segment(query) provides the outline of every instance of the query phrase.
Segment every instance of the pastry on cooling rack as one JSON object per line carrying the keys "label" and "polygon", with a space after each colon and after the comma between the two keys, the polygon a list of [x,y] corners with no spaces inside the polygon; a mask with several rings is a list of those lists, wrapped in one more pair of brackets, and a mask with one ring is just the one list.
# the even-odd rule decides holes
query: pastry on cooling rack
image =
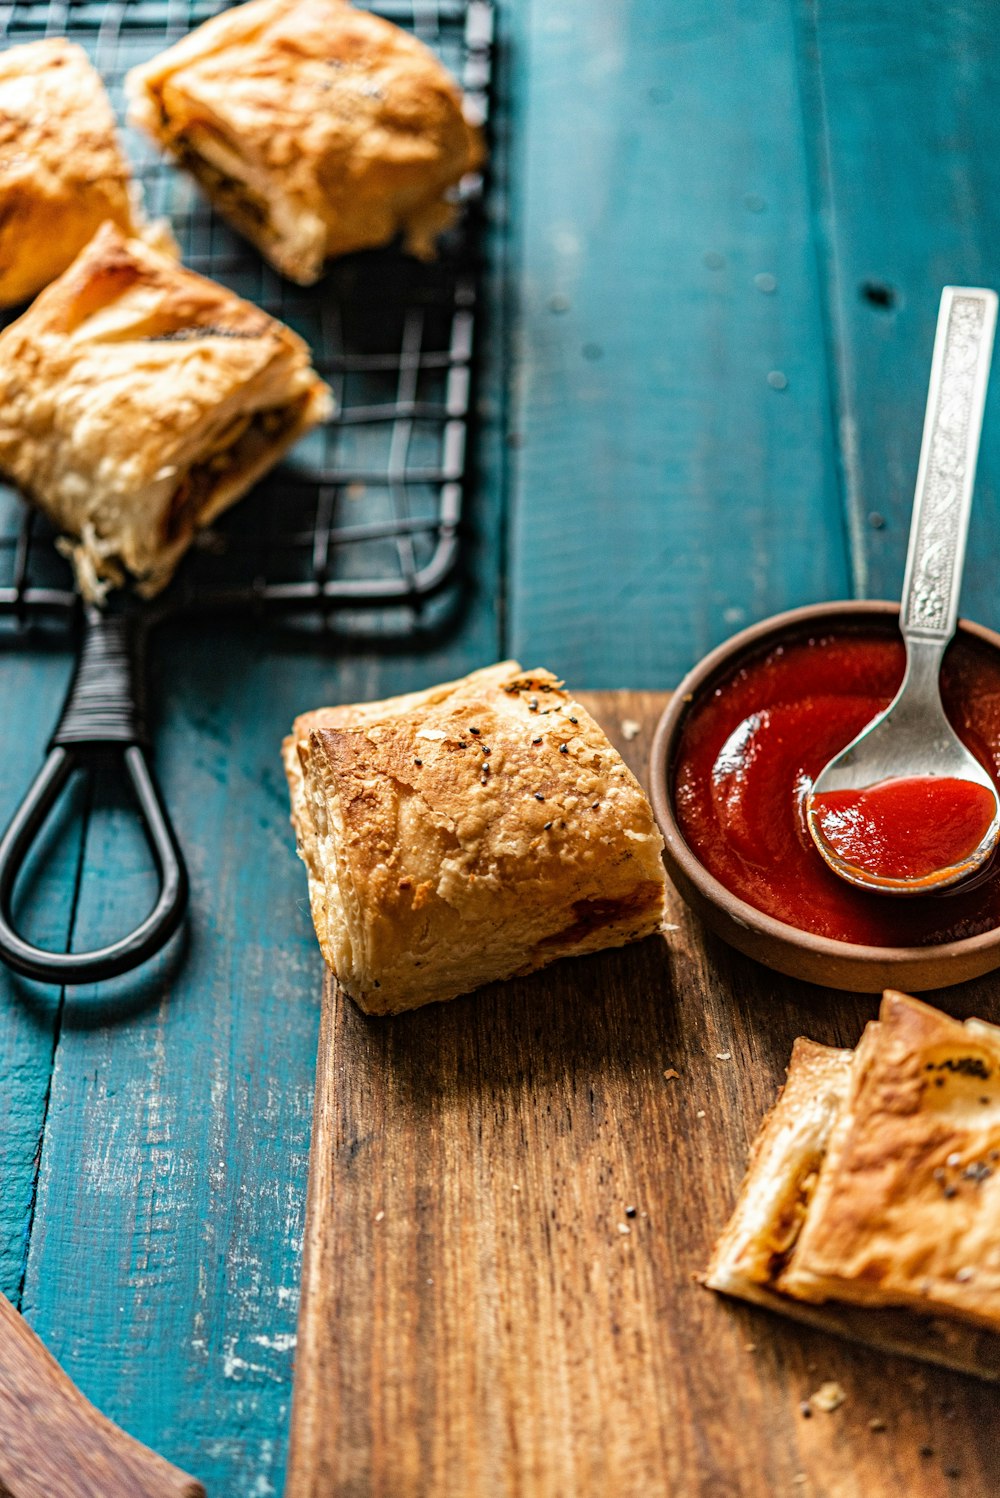
{"label": "pastry on cooling rack", "polygon": [[426,256],[455,213],[447,192],[481,160],[480,133],[465,121],[461,91],[449,73],[419,39],[389,22],[337,0],[250,0],[209,20],[174,47],[129,73],[130,116],[196,177],[220,211],[280,272],[303,285],[317,281],[328,258],[391,241],[402,232],[411,251]]}
{"label": "pastry on cooling rack", "polygon": [[0,54],[0,307],[25,301],[63,272],[104,221],[111,220],[127,233],[154,236],[162,248],[172,248],[172,240],[164,225],[145,227],[134,185],[117,137],[114,117],[101,80],[82,49],[59,37],[18,45]]}
{"label": "pastry on cooling rack", "polygon": [[492,980],[530,972],[562,957],[623,945],[661,929],[665,889],[659,833],[642,789],[597,724],[547,670],[526,671],[509,661],[428,690],[374,703],[317,710],[300,716],[283,748],[299,851],[307,867],[313,917],[323,954],[343,987],[368,1013],[391,1013],[466,993]]}
{"label": "pastry on cooling rack", "polygon": [[705,1280],[711,1288],[754,1301],[889,1351],[903,1352],[997,1380],[1000,1374],[1000,1028],[973,1019],[963,1024],[904,994],[886,991],[877,1021],[869,1025],[854,1053],[797,1040],[785,1087],[760,1131],[735,1212],[715,1251]]}
{"label": "pastry on cooling rack", "polygon": [[257,308],[106,223],[70,267],[0,337],[0,470],[65,533],[83,595],[96,599],[131,574],[144,596],[154,594],[167,582],[195,532],[245,493],[302,433],[329,414],[332,397],[311,366],[309,349],[295,333]]}

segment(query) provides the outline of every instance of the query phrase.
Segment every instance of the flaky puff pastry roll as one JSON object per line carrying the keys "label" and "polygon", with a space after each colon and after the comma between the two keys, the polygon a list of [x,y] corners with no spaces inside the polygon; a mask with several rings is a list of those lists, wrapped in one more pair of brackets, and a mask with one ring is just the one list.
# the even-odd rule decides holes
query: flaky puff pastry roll
{"label": "flaky puff pastry roll", "polygon": [[547,670],[525,671],[509,660],[430,690],[374,703],[326,709],[301,715],[283,748],[299,851],[307,867],[313,919],[325,958],[345,990],[369,1013],[391,1013],[466,993],[487,982],[529,972],[562,957],[623,945],[661,929],[665,890],[660,836],[642,789],[594,720]]}
{"label": "flaky puff pastry roll", "polygon": [[147,597],[164,587],[195,532],[236,500],[307,430],[332,410],[330,392],[311,367],[309,349],[297,335],[261,310],[106,224],[75,261],[0,338],[0,470],[66,534],[83,595],[95,599],[130,574]]}
{"label": "flaky puff pastry roll", "polygon": [[176,248],[165,225],[146,226],[139,203],[139,197],[117,137],[115,121],[102,81],[82,49],[59,37],[14,47],[0,54],[0,307],[24,302],[62,273],[107,219],[131,236],[142,234],[166,252]]}
{"label": "flaky puff pastry roll", "polygon": [[883,1349],[935,1361],[992,1379],[1000,1379],[1000,1029],[976,1020],[961,1023],[906,995],[887,990],[878,1016],[852,1053],[796,1040],[785,1088],[760,1132],[733,1217],[715,1248],[706,1284]]}
{"label": "flaky puff pastry roll", "polygon": [[426,256],[455,213],[445,194],[482,159],[481,136],[464,118],[462,95],[451,75],[420,40],[391,23],[337,0],[250,0],[211,19],[171,49],[128,74],[129,116],[195,176],[221,213],[282,273],[303,285],[317,281],[328,258],[388,242],[402,232],[411,251]]}

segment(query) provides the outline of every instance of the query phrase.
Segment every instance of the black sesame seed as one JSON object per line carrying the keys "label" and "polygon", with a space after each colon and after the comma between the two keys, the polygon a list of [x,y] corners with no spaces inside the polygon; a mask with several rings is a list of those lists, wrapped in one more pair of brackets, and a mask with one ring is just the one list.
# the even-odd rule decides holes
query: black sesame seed
{"label": "black sesame seed", "polygon": [[564,754],[568,754],[568,744],[564,743],[560,745],[560,752]]}
{"label": "black sesame seed", "polygon": [[529,701],[529,710],[534,712],[538,711],[539,705],[537,698],[534,698]]}
{"label": "black sesame seed", "polygon": [[952,1184],[948,1184],[943,1189],[943,1195],[949,1199],[953,1198],[957,1193],[957,1187]]}
{"label": "black sesame seed", "polygon": [[576,718],[571,716],[569,719],[570,723],[577,725],[578,721]]}
{"label": "black sesame seed", "polygon": [[812,1417],[812,1408],[808,1401],[802,1401],[799,1406],[799,1410],[802,1417],[807,1419]]}
{"label": "black sesame seed", "polygon": [[473,735],[479,735],[481,731],[478,727],[474,727],[470,726],[469,733]]}
{"label": "black sesame seed", "polygon": [[637,1216],[637,1209],[633,1206],[626,1206],[625,1213],[626,1217],[633,1218]]}
{"label": "black sesame seed", "polygon": [[532,740],[533,745],[540,745],[543,741],[541,737],[537,737]]}
{"label": "black sesame seed", "polygon": [[543,794],[537,791],[534,795],[535,799],[540,802],[543,802],[545,798]]}
{"label": "black sesame seed", "polygon": [[598,809],[600,805],[600,801],[595,801],[592,805],[591,809]]}
{"label": "black sesame seed", "polygon": [[489,756],[492,752],[490,747],[484,745],[482,748],[482,752],[484,756]]}
{"label": "black sesame seed", "polygon": [[553,821],[549,821],[544,824],[543,830],[550,830],[553,825]]}
{"label": "black sesame seed", "polygon": [[421,767],[423,763],[421,759],[415,757],[414,762],[414,766]]}

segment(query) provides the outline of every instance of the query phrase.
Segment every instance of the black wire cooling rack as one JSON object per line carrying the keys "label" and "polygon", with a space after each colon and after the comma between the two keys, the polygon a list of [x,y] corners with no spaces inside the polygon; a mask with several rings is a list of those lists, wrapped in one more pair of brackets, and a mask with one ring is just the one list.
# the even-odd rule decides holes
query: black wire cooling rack
{"label": "black wire cooling rack", "polygon": [[[285,462],[200,538],[162,600],[169,612],[201,608],[260,608],[321,618],[338,609],[391,610],[396,632],[416,624],[421,602],[453,579],[461,552],[481,229],[482,179],[470,176],[461,185],[462,211],[433,263],[421,263],[393,248],[346,257],[317,286],[303,289],[284,280],[217,217],[194,185],[137,132],[122,130],[149,216],[169,218],[188,266],[226,285],[294,328],[312,347],[314,364],[337,396],[337,416],[304,438]],[[104,79],[121,122],[124,74],[226,6],[216,0],[10,0],[0,6],[0,47],[62,34],[84,47]],[[26,622],[43,615],[70,615],[76,602],[69,567],[55,550],[49,525],[0,485],[0,616]],[[470,112],[484,127],[488,120],[493,24],[490,0],[386,0],[370,9],[413,31],[437,53],[463,86]]]}
{"label": "black wire cooling rack", "polygon": [[[346,609],[384,615],[378,634],[412,634],[423,625],[422,604],[456,575],[462,544],[482,214],[483,180],[470,176],[460,185],[461,212],[432,263],[417,262],[395,247],[343,258],[315,288],[301,289],[283,280],[218,219],[185,175],[170,167],[141,136],[126,130],[127,149],[150,216],[169,218],[186,263],[278,317],[304,337],[338,401],[336,417],[304,438],[285,462],[197,541],[161,598],[143,606],[123,591],[103,611],[79,604],[68,565],[55,548],[52,528],[0,485],[0,619],[14,630],[46,618],[81,623],[79,660],[69,694],[40,771],[0,842],[0,958],[22,975],[63,984],[98,982],[134,968],[164,945],[183,917],[188,892],[184,860],[151,767],[149,734],[142,713],[144,638],[152,623],[200,609],[254,609],[328,622]],[[19,874],[69,777],[111,755],[131,783],[160,877],[155,907],[136,929],[98,951],[57,953],[36,948],[17,933],[14,909]],[[0,47],[63,34],[84,47],[102,75],[121,120],[124,75],[224,7],[216,0],[0,0]],[[490,0],[387,0],[371,9],[427,41],[462,84],[472,117],[487,125],[493,22]]]}

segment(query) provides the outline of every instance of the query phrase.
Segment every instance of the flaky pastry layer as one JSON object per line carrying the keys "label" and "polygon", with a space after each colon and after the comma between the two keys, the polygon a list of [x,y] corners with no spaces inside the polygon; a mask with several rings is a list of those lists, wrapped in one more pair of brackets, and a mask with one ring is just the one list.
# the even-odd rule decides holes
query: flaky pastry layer
{"label": "flaky pastry layer", "polygon": [[426,256],[453,215],[447,191],[482,160],[481,137],[464,119],[461,92],[449,73],[421,40],[389,22],[338,0],[250,0],[209,20],[175,46],[129,73],[130,118],[194,175],[219,209],[284,274],[303,285],[317,281],[328,258],[388,242],[402,232],[412,250]]}
{"label": "flaky pastry layer", "polygon": [[785,1088],[759,1133],[736,1209],[715,1250],[707,1275],[707,1285],[884,1348],[943,1363],[993,1379],[1000,1373],[1000,1030],[975,1019],[963,1024],[904,994],[885,992],[878,1021],[868,1026],[855,1052],[837,1051],[799,1039],[795,1045]]}
{"label": "flaky pastry layer", "polygon": [[531,971],[561,957],[624,944],[661,929],[665,889],[660,836],[644,793],[598,725],[546,670],[527,672],[511,660],[439,687],[382,702],[319,710],[299,717],[283,749],[300,855],[306,863],[314,921],[324,956],[346,991],[368,1012],[390,1013],[468,992],[487,982]]}
{"label": "flaky pastry layer", "polygon": [[241,496],[299,436],[331,411],[330,392],[311,367],[308,347],[295,333],[251,304],[106,224],[67,271],[41,295],[26,313],[0,335],[0,470],[66,534],[84,596],[101,598],[108,585],[132,576],[147,596],[164,587],[195,532]]}
{"label": "flaky pastry layer", "polygon": [[166,225],[146,226],[117,133],[115,119],[101,79],[82,49],[62,38],[48,38],[8,49],[0,55],[0,307],[24,302],[61,274],[107,219],[131,236],[144,235],[167,253],[175,248]]}

